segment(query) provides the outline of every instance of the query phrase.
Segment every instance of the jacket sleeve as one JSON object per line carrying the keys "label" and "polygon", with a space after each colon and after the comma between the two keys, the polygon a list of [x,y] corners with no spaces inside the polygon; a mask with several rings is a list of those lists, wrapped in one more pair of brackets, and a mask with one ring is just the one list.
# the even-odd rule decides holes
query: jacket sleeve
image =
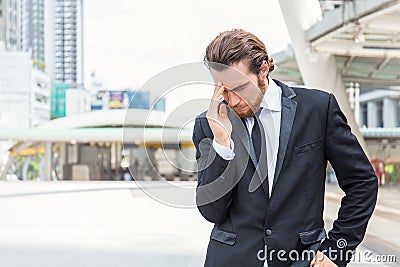
{"label": "jacket sleeve", "polygon": [[[232,201],[232,190],[235,184],[233,180],[234,175],[232,165],[230,160],[226,160],[217,154],[212,145],[213,140],[212,131],[208,128],[210,134],[207,137],[202,127],[202,119],[204,124],[207,123],[206,119],[201,117],[196,117],[193,135],[193,139],[196,149],[196,157],[198,168],[198,183],[196,191],[196,204],[202,216],[210,222],[219,224],[225,221]],[[208,124],[203,127],[209,127]]]}
{"label": "jacket sleeve", "polygon": [[340,188],[345,192],[345,196],[341,199],[341,206],[339,210],[337,219],[333,222],[333,227],[328,234],[328,238],[323,241],[320,250],[336,264],[339,266],[345,266],[350,260],[351,253],[363,240],[368,222],[373,212],[376,203],[378,187],[377,179],[374,171],[368,159],[356,138],[352,133],[346,118],[340,109],[338,104],[334,96],[330,93],[329,102],[327,123],[326,152],[327,158],[331,163],[337,177]]}

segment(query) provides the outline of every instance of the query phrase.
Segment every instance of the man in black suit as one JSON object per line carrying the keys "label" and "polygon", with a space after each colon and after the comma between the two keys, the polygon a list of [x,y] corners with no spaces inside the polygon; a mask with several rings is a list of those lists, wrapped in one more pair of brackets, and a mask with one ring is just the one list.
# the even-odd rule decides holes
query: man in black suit
{"label": "man in black suit", "polygon": [[[198,166],[198,185],[196,195],[197,206],[204,218],[215,224],[212,230],[205,263],[206,267],[307,266],[345,266],[351,260],[351,253],[362,241],[376,202],[377,192],[377,180],[371,165],[350,128],[333,95],[322,91],[290,87],[281,82],[270,78],[269,73],[275,68],[272,59],[268,56],[264,44],[253,34],[240,30],[222,32],[207,46],[205,59],[216,85],[209,109],[196,118],[193,136]],[[327,236],[325,231],[323,217],[326,166],[328,159],[334,168],[340,188],[347,194],[342,200],[338,216]]]}

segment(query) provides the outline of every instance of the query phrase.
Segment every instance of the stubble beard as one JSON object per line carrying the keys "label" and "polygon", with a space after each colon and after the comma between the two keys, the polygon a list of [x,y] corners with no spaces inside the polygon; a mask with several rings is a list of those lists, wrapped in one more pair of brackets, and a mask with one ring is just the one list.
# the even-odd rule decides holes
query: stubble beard
{"label": "stubble beard", "polygon": [[237,112],[237,115],[241,118],[246,118],[254,116],[255,113],[260,109],[260,105],[263,99],[264,95],[266,91],[266,86],[265,81],[258,76],[257,87],[258,85],[259,90],[259,94],[256,99],[253,103],[248,103],[248,108],[247,110],[242,112],[239,115]]}

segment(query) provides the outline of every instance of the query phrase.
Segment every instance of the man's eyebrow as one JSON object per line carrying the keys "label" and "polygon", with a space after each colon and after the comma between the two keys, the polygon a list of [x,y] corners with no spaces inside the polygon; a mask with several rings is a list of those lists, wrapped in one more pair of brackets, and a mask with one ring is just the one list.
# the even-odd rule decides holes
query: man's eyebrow
{"label": "man's eyebrow", "polygon": [[244,84],[238,86],[230,90],[233,91],[238,91],[242,89],[247,86],[250,82],[249,80],[248,82],[247,82]]}

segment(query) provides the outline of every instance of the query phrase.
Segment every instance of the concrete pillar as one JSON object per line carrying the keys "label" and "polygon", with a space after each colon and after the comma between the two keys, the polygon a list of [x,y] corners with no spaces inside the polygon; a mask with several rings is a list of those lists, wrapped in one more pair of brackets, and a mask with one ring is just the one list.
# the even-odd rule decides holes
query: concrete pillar
{"label": "concrete pillar", "polygon": [[31,161],[31,156],[28,156],[25,161],[23,165],[22,172],[22,180],[24,181],[28,180],[28,173],[29,165]]}
{"label": "concrete pillar", "polygon": [[354,91],[354,111],[355,121],[360,129],[361,126],[362,128],[362,124],[360,122],[360,90],[359,85],[360,84],[356,83]]}
{"label": "concrete pillar", "polygon": [[44,167],[45,157],[42,157],[39,163],[39,170],[38,172],[40,180],[44,180]]}
{"label": "concrete pillar", "polygon": [[59,156],[59,160],[60,172],[58,173],[60,181],[61,180],[65,180],[64,177],[65,173],[64,172],[65,167],[67,163],[67,154],[68,152],[67,145],[66,143],[62,143],[61,145],[60,143]]}
{"label": "concrete pillar", "polygon": [[398,99],[394,99],[387,97],[385,97],[383,101],[383,127],[398,127],[399,125],[398,123],[399,119],[398,115],[399,111],[399,104]]}
{"label": "concrete pillar", "polygon": [[374,128],[378,126],[378,110],[377,103],[373,101],[368,101],[367,106],[367,127],[370,128]]}
{"label": "concrete pillar", "polygon": [[366,124],[366,121],[365,123],[363,115],[364,111],[365,108],[364,107],[360,105],[359,110],[359,127],[363,127],[364,124]]}
{"label": "concrete pillar", "polygon": [[135,160],[134,166],[136,166],[137,170],[137,176],[133,178],[135,178],[137,180],[143,180],[144,176],[145,164],[147,157],[148,159],[147,154],[145,146],[144,145],[142,146],[135,147],[132,156]]}
{"label": "concrete pillar", "polygon": [[301,1],[285,0],[279,0],[281,8],[292,43],[298,65],[304,82],[306,86],[323,90],[333,93],[337,99],[343,112],[346,116],[353,133],[359,141],[365,152],[367,152],[364,140],[360,133],[357,123],[355,122],[354,115],[350,107],[348,99],[341,76],[337,68],[335,59],[333,55],[313,52],[310,44],[306,40],[305,31],[320,20],[322,13],[318,0],[305,0]]}
{"label": "concrete pillar", "polygon": [[53,178],[51,177],[52,165],[52,143],[50,142],[46,142],[45,145],[45,153],[43,159],[44,160],[43,165],[43,177],[40,177],[42,180],[49,181]]}
{"label": "concrete pillar", "polygon": [[75,143],[67,146],[67,160],[68,164],[72,164],[79,163],[79,145]]}

